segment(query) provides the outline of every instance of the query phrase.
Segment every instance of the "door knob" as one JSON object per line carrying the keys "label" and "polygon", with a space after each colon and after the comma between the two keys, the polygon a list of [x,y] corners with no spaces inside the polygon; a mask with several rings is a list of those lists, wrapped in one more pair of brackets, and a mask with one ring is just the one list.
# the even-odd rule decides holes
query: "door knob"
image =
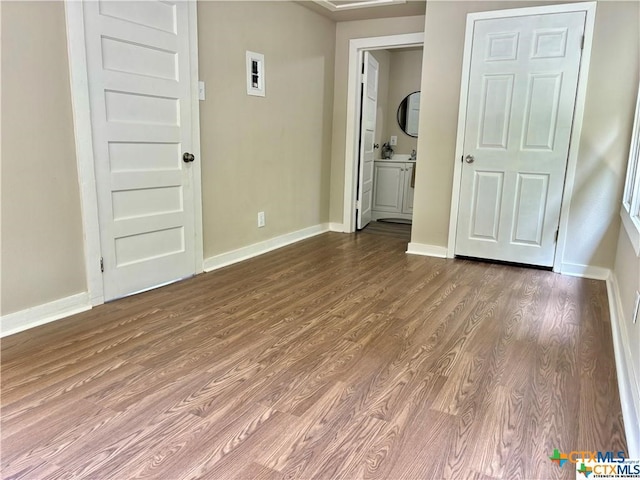
{"label": "door knob", "polygon": [[195,158],[194,155],[188,152],[185,152],[183,155],[183,160],[185,163],[189,163],[194,161]]}
{"label": "door knob", "polygon": [[374,149],[378,149],[379,148],[379,144],[378,143],[374,143],[373,147]]}
{"label": "door knob", "polygon": [[470,155],[467,155],[465,158],[466,163],[473,163],[475,159],[474,160],[474,156]]}

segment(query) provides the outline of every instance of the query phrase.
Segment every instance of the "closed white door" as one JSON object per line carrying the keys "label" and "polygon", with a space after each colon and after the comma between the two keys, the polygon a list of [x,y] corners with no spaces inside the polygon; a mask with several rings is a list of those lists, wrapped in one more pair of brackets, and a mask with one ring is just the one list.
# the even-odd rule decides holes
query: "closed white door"
{"label": "closed white door", "polygon": [[373,173],[374,167],[374,146],[376,119],[378,84],[378,75],[379,65],[376,59],[368,52],[364,52],[364,72],[362,76],[362,109],[360,133],[359,165],[358,180],[358,191],[357,228],[362,229],[372,220]]}
{"label": "closed white door", "polygon": [[585,20],[585,12],[576,12],[484,20],[476,21],[474,26],[464,143],[463,165],[455,253],[461,255],[544,266],[553,265],[577,85]]}
{"label": "closed white door", "polygon": [[100,237],[103,260],[104,290],[105,301],[120,297],[195,274],[195,219],[193,190],[194,168],[199,168],[191,157],[182,155],[191,151],[191,77],[188,10],[187,2],[143,1],[93,1],[84,3],[84,15],[93,143],[99,213]]}

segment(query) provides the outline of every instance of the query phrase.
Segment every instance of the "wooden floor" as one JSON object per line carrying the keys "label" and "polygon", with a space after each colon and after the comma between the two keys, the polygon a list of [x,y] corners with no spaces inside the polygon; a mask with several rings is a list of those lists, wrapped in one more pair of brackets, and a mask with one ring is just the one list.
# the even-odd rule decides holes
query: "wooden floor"
{"label": "wooden floor", "polygon": [[248,261],[163,288],[104,305],[85,313],[2,340],[2,474],[3,478],[57,479],[208,478],[231,479],[360,479],[535,479],[576,478],[569,463],[561,468],[548,459],[554,450],[626,450],[615,372],[605,284],[532,269],[405,255],[405,241],[388,236],[327,233]]}
{"label": "wooden floor", "polygon": [[410,241],[412,225],[405,223],[399,223],[376,221],[372,221],[361,231],[358,233],[381,235],[395,237],[403,240],[407,245]]}

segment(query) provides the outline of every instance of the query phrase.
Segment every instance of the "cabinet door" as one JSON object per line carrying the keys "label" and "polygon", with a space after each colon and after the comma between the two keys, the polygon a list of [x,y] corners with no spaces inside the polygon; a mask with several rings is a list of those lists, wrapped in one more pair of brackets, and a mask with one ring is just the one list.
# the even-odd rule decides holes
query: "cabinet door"
{"label": "cabinet door", "polygon": [[411,163],[406,163],[405,167],[403,204],[402,207],[402,213],[411,214],[413,210],[414,192],[415,188],[411,186],[411,180],[415,164]]}
{"label": "cabinet door", "polygon": [[394,213],[402,213],[403,191],[404,181],[405,177],[404,172],[405,166],[403,163],[381,162],[375,162],[374,196],[373,210]]}

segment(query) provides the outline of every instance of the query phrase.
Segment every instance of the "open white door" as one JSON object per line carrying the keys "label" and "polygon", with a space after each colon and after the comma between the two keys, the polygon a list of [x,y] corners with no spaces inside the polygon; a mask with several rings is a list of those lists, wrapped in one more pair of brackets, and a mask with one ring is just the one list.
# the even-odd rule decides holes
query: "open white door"
{"label": "open white door", "polygon": [[379,63],[369,52],[364,52],[364,71],[362,75],[362,110],[360,130],[360,137],[357,206],[357,228],[362,230],[372,219],[371,213],[372,205],[374,158],[374,145],[376,121]]}
{"label": "open white door", "polygon": [[553,265],[575,102],[586,13],[573,12],[479,20],[474,25],[464,141],[464,161],[462,170],[455,253],[460,255],[545,266]]}
{"label": "open white door", "polygon": [[195,247],[194,170],[199,168],[192,154],[192,105],[188,2],[142,1],[84,1],[84,19],[94,155],[101,245],[104,273],[104,299],[110,300],[195,274]]}

